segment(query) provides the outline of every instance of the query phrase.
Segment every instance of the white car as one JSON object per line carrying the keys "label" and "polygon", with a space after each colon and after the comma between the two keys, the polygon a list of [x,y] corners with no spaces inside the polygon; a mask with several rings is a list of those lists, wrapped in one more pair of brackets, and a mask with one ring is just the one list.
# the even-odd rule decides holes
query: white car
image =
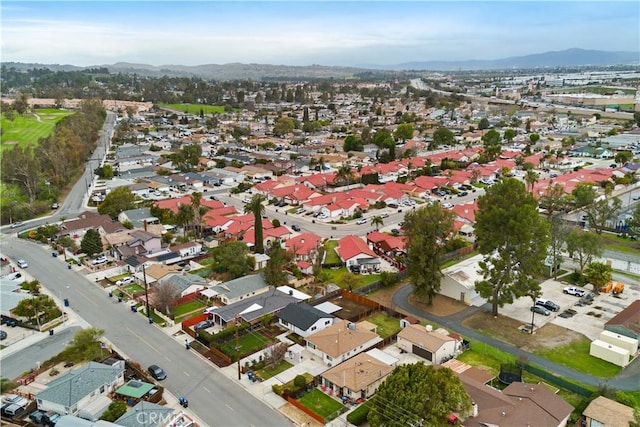
{"label": "white car", "polygon": [[24,269],[28,267],[28,262],[23,259],[18,259],[16,262],[17,266]]}
{"label": "white car", "polygon": [[116,284],[117,286],[121,286],[130,284],[134,282],[134,278],[131,276],[129,276],[117,281]]}
{"label": "white car", "polygon": [[367,223],[367,219],[365,218],[361,218],[356,221],[356,225],[357,223],[358,225]]}
{"label": "white car", "polygon": [[91,261],[92,265],[98,265],[103,264],[107,262],[107,258],[105,256],[101,256],[97,258]]}
{"label": "white car", "polygon": [[582,289],[577,287],[571,286],[563,288],[563,293],[580,297],[584,296],[586,292]]}
{"label": "white car", "polygon": [[442,206],[442,208],[447,209],[451,209],[455,206],[453,204],[449,203],[444,203],[440,206]]}

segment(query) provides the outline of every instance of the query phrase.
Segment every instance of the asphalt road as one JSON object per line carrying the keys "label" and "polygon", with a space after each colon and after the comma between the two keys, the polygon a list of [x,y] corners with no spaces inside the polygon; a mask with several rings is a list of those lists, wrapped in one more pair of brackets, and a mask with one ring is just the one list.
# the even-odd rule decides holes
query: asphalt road
{"label": "asphalt road", "polygon": [[187,352],[182,344],[170,338],[158,327],[148,324],[144,318],[131,312],[128,306],[113,299],[101,288],[74,271],[66,268],[65,264],[56,258],[51,257],[46,247],[29,242],[4,238],[3,253],[14,259],[23,258],[29,261],[28,272],[58,299],[68,298],[72,310],[85,321],[97,328],[105,330],[105,336],[128,357],[144,366],[157,363],[167,372],[168,378],[161,383],[174,395],[187,397],[191,408],[202,421],[211,426],[277,426],[292,425],[287,419],[211,366],[193,352]]}
{"label": "asphalt road", "polygon": [[615,389],[626,391],[638,391],[640,383],[640,358],[637,358],[631,363],[617,376],[608,380],[590,375],[559,365],[541,357],[482,334],[461,324],[464,319],[476,311],[483,308],[472,307],[451,316],[441,317],[428,313],[410,304],[408,299],[413,287],[409,285],[400,288],[393,296],[392,300],[395,305],[407,313],[432,321],[448,329],[506,352],[518,358],[525,357],[533,364],[543,367],[548,371],[562,377],[569,378],[596,387],[602,384],[606,384]]}
{"label": "asphalt road", "polygon": [[33,344],[27,348],[21,350],[2,358],[1,365],[1,376],[5,378],[13,379],[21,376],[24,372],[37,367],[41,363],[60,353],[72,339],[76,332],[80,330],[81,326],[72,326],[45,338]]}

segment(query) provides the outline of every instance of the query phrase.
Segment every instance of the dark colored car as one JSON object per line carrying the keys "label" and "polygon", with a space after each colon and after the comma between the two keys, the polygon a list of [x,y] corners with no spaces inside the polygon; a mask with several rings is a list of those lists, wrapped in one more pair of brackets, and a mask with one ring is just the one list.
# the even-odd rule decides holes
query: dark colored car
{"label": "dark colored car", "polygon": [[213,322],[208,320],[204,320],[204,321],[199,322],[194,326],[194,330],[197,331],[202,329],[206,329],[212,326],[213,326]]}
{"label": "dark colored car", "polygon": [[148,370],[149,374],[155,379],[160,381],[166,379],[166,374],[164,370],[160,367],[156,365],[149,365]]}
{"label": "dark colored car", "polygon": [[551,312],[544,307],[539,305],[535,305],[530,308],[530,311],[547,316],[549,316]]}
{"label": "dark colored car", "polygon": [[0,331],[0,340],[5,340],[7,337],[7,333],[5,331],[1,330]]}
{"label": "dark colored car", "polygon": [[462,191],[458,193],[458,197],[463,197],[468,195],[468,192],[466,191]]}
{"label": "dark colored car", "polygon": [[560,306],[552,301],[543,299],[538,299],[535,304],[539,306],[541,306],[549,310],[556,312],[560,310]]}
{"label": "dark colored car", "polygon": [[300,232],[301,230],[299,226],[294,224],[294,225],[291,226],[291,227],[293,231]]}

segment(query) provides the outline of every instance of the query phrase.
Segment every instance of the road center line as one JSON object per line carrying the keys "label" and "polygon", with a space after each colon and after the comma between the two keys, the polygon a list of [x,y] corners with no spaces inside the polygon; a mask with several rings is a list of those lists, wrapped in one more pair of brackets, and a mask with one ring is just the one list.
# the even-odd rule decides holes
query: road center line
{"label": "road center line", "polygon": [[206,392],[211,393],[211,392],[207,387],[203,386],[203,388]]}
{"label": "road center line", "polygon": [[234,411],[234,409],[230,406],[227,404],[224,405],[230,409],[230,410]]}
{"label": "road center line", "polygon": [[148,342],[139,335],[137,334],[128,327],[127,326],[127,330],[133,335],[136,336],[139,340],[143,342],[159,354],[161,354],[161,352]]}
{"label": "road center line", "polygon": [[183,372],[186,376],[190,377],[190,374],[188,372],[184,371]]}

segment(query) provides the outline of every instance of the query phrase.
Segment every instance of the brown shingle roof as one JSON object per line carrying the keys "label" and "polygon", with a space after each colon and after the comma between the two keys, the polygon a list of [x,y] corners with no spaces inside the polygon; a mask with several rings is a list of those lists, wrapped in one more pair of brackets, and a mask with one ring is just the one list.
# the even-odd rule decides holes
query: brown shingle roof
{"label": "brown shingle roof", "polygon": [[393,371],[395,367],[388,365],[373,357],[365,353],[361,353],[324,372],[322,376],[330,381],[334,384],[340,387],[346,387],[355,391],[363,390],[373,383],[386,376]]}
{"label": "brown shingle roof", "polygon": [[441,348],[444,343],[450,341],[455,341],[453,338],[439,333],[425,330],[425,327],[419,324],[413,324],[405,327],[398,333],[398,337],[404,338],[412,343],[417,344],[430,351],[436,351]]}
{"label": "brown shingle roof", "polygon": [[583,415],[598,421],[602,423],[606,426],[626,426],[631,424],[634,420],[634,412],[633,408],[627,406],[614,401],[603,396],[599,396],[591,402],[583,412]]}
{"label": "brown shingle roof", "polygon": [[376,333],[360,328],[351,329],[347,327],[350,322],[342,320],[327,328],[311,335],[306,338],[307,341],[315,345],[317,349],[332,357],[337,357],[362,345],[380,336]]}

